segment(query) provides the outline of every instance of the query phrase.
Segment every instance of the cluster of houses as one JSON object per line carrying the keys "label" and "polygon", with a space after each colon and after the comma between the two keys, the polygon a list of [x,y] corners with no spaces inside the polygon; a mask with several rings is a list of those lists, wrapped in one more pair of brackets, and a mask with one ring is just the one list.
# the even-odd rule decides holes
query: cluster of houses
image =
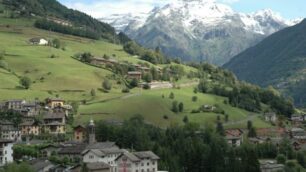
{"label": "cluster of houses", "polygon": [[[62,172],[66,171],[77,172],[81,172],[85,167],[87,171],[104,172],[154,172],[158,171],[158,163],[159,157],[150,151],[135,152],[124,149],[120,149],[115,142],[97,142],[95,135],[95,125],[92,119],[87,126],[79,125],[73,128],[73,138],[69,141],[65,141],[54,144],[49,144],[40,149],[42,158],[36,159],[30,159],[29,163],[35,171],[44,172]],[[66,121],[71,107],[65,104],[64,100],[60,99],[49,99],[42,103],[37,101],[31,102],[27,102],[24,100],[9,100],[1,103],[0,109],[6,111],[14,111],[22,114],[22,124],[16,126],[13,122],[4,120],[0,122],[1,139],[0,140],[0,166],[13,162],[13,150],[12,148],[14,144],[25,145],[23,144],[40,145],[45,145],[44,141],[34,140],[29,140],[27,136],[38,136],[44,133],[47,133],[53,135],[66,134]],[[65,157],[75,165],[57,165],[48,160],[51,156],[55,155],[61,158]],[[42,121],[35,120],[36,115],[42,115]],[[25,142],[21,140],[24,135],[27,138]]]}
{"label": "cluster of houses", "polygon": [[[276,128],[260,128],[256,129],[256,137],[245,139],[245,134],[249,131],[245,129],[229,129],[225,130],[225,137],[229,145],[233,147],[239,147],[244,142],[248,142],[254,144],[272,143],[278,147],[281,143],[284,138],[288,138],[293,149],[297,151],[302,150],[302,151],[306,150],[306,132],[303,126],[303,122],[306,121],[306,115],[294,114],[296,115],[292,115],[290,119],[292,127],[288,128],[274,127]],[[278,164],[273,160],[261,160],[260,165],[261,171],[265,172],[276,171],[284,171],[284,165]],[[278,119],[276,113],[266,113],[262,116],[266,122],[276,123]]]}
{"label": "cluster of houses", "polygon": [[[132,65],[135,69],[135,71],[130,71],[127,73],[127,77],[130,79],[134,79],[134,78],[141,81],[143,73],[147,73],[150,72],[151,69],[149,67],[138,64],[132,64]],[[93,57],[91,61],[91,64],[99,66],[100,65],[114,65],[119,64],[121,63],[116,60],[111,58],[97,57]],[[157,72],[161,73],[162,71],[163,70],[159,67],[156,68]]]}
{"label": "cluster of houses", "polygon": [[[139,152],[129,151],[125,149],[120,149],[118,145],[114,142],[97,142],[95,135],[95,125],[92,119],[87,126],[77,125],[73,130],[73,140],[61,143],[53,144],[49,144],[40,149],[42,157],[38,159],[34,159],[28,162],[35,171],[44,172],[82,172],[85,167],[87,171],[92,172],[158,172],[158,163],[159,157],[151,151],[143,151]],[[73,162],[73,165],[57,165],[47,160],[52,156],[57,156],[60,158],[68,158],[70,162]],[[12,162],[12,156],[10,156],[11,160],[3,163]],[[11,142],[10,149],[12,146]]]}
{"label": "cluster of houses", "polygon": [[[0,109],[5,112],[9,111],[16,112],[22,115],[22,122],[19,124],[15,124],[11,121],[4,120],[0,121],[0,127],[1,139],[6,139],[16,141],[20,141],[23,136],[35,135],[39,135],[43,133],[48,134],[66,134],[66,122],[70,112],[72,108],[70,105],[66,105],[64,100],[56,98],[49,98],[44,102],[34,101],[32,102],[28,102],[24,100],[9,100],[2,103],[1,102]],[[41,120],[36,119],[39,115],[43,117]]]}

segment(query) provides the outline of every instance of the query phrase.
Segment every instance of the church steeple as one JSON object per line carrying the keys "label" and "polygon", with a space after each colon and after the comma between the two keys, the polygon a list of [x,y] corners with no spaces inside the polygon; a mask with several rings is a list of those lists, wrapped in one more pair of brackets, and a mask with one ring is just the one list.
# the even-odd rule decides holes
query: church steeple
{"label": "church steeple", "polygon": [[95,125],[93,120],[91,119],[88,126],[88,136],[89,134],[88,139],[89,144],[91,144],[96,143],[95,132]]}

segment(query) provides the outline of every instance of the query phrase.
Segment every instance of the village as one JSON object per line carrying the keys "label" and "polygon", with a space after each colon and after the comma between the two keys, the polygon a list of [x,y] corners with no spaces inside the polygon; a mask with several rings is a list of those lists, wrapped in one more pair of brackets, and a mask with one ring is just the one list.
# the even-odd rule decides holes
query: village
{"label": "village", "polygon": [[[37,101],[31,102],[27,102],[23,100],[10,100],[5,102],[1,105],[1,109],[13,111],[22,114],[22,123],[16,127],[13,122],[2,120],[0,125],[1,133],[1,137],[0,141],[1,147],[0,166],[14,162],[13,153],[13,145],[44,145],[41,150],[42,158],[24,157],[35,171],[44,172],[60,172],[64,171],[79,172],[84,168],[81,164],[85,163],[88,171],[111,172],[122,171],[153,172],[158,171],[158,163],[159,157],[150,151],[145,151],[137,152],[119,148],[115,142],[97,142],[95,135],[95,124],[93,120],[88,121],[87,125],[80,125],[73,127],[73,133],[71,138],[56,142],[46,142],[37,138],[44,133],[52,135],[56,137],[65,136],[67,129],[67,120],[72,107],[60,99],[56,98],[54,99],[46,99],[45,106],[42,106],[42,103]],[[47,159],[56,154],[60,157],[68,157],[70,161],[76,162],[74,166],[65,166],[52,163]],[[39,114],[44,114],[41,122],[36,118]]]}
{"label": "village", "polygon": [[[14,157],[13,146],[32,145],[42,146],[40,150],[41,157],[37,158],[31,157],[21,157],[28,162],[36,171],[47,172],[62,172],[66,171],[79,172],[83,169],[85,163],[88,171],[111,172],[123,172],[127,171],[144,172],[153,172],[158,171],[158,164],[159,156],[150,150],[138,152],[130,149],[121,148],[111,141],[103,142],[97,142],[96,138],[95,123],[93,119],[83,125],[71,126],[68,121],[72,111],[72,106],[65,103],[65,100],[58,98],[47,98],[42,102],[37,100],[30,102],[23,100],[8,100],[1,103],[0,109],[4,112],[8,112],[22,114],[21,123],[17,125],[13,121],[5,120],[1,120],[0,128],[1,136],[0,142],[1,146],[0,165],[2,166],[8,163],[15,161]],[[268,142],[278,146],[284,138],[290,139],[290,144],[294,150],[306,150],[306,133],[303,125],[306,120],[306,115],[299,115],[292,115],[288,121],[291,127],[257,128],[255,137],[246,136],[249,131],[246,129],[225,129],[225,138],[229,146],[234,147],[239,147],[245,142],[253,144],[263,144]],[[261,171],[273,171],[282,170],[285,166],[272,160],[261,160]],[[48,158],[54,155],[61,157],[68,157],[70,162],[75,162],[73,166],[52,163]],[[264,113],[262,119],[268,122],[277,123],[279,119],[276,113]],[[58,140],[50,140],[42,139],[41,135],[47,135]],[[67,128],[72,126],[72,132],[69,137]]]}

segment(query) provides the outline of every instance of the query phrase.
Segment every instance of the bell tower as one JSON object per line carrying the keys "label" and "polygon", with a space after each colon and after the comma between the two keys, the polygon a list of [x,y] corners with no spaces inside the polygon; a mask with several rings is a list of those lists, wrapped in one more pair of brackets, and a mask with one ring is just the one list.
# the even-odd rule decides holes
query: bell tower
{"label": "bell tower", "polygon": [[95,132],[95,125],[93,120],[91,119],[88,126],[88,142],[89,144],[93,144],[96,143]]}

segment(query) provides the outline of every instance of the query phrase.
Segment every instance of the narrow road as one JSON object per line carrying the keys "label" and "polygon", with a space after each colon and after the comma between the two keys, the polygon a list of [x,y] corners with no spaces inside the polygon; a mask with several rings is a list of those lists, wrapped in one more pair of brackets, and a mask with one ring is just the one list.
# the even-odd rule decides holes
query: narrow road
{"label": "narrow road", "polygon": [[245,119],[237,121],[230,121],[226,123],[222,124],[225,126],[233,125],[242,124],[247,124],[247,121],[251,121],[257,117],[259,116],[257,115],[250,115]]}

